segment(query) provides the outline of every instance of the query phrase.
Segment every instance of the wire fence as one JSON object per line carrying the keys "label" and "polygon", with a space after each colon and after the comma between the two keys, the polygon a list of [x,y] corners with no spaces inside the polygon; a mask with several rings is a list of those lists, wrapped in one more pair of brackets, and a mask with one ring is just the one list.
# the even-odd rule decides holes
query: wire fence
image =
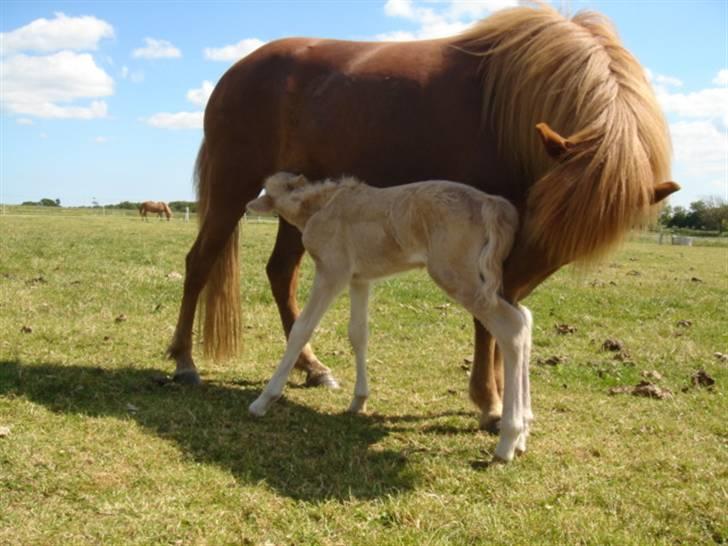
{"label": "wire fence", "polygon": [[[0,216],[74,217],[140,218],[139,212],[135,209],[124,209],[101,207],[62,207],[15,205],[0,205]],[[262,216],[245,214],[242,220],[244,222],[277,224],[277,217],[271,216]],[[182,221],[197,222],[197,214],[193,212],[186,212],[174,211],[171,221]],[[150,221],[158,219],[158,214],[148,213],[147,218]],[[167,220],[162,215],[161,220]]]}
{"label": "wire fence", "polygon": [[[91,217],[126,218],[137,219],[141,217],[136,209],[124,209],[100,207],[60,207],[17,205],[0,205],[0,217],[8,216]],[[634,230],[629,238],[630,241],[668,245],[721,247],[728,248],[728,234],[707,234],[703,235],[692,232],[688,234],[676,233],[669,230]],[[262,216],[245,214],[242,219],[242,223],[251,223],[277,225],[279,219],[274,216]],[[176,222],[185,221],[197,223],[197,213],[175,212],[171,220]],[[156,214],[148,214],[148,221],[154,221],[158,219]]]}

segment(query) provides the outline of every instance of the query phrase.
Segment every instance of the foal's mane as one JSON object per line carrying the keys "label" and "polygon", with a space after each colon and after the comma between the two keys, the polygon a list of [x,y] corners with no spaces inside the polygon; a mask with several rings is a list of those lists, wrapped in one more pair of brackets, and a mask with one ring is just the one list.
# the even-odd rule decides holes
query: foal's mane
{"label": "foal's mane", "polygon": [[[501,154],[531,187],[526,206],[524,236],[546,249],[552,259],[560,264],[597,257],[622,239],[630,228],[649,220],[654,184],[668,180],[671,150],[667,125],[641,65],[621,44],[615,30],[602,15],[582,11],[569,20],[548,6],[507,9],[497,12],[452,40],[454,46],[482,57],[481,66],[483,81],[483,120],[498,134]],[[557,163],[546,154],[534,128],[538,122],[545,122],[577,144],[567,159]]]}

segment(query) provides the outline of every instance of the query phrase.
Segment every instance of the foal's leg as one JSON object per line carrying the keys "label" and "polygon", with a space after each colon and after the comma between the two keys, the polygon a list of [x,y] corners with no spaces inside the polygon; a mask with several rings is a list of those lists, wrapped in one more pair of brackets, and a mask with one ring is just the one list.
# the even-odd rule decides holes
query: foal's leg
{"label": "foal's leg", "polygon": [[[503,389],[503,358],[494,338],[476,318],[475,323],[475,350],[470,381],[470,398],[481,409],[480,428],[496,434],[500,426],[501,404]],[[534,289],[556,271],[562,264],[550,261],[542,249],[529,245],[522,236],[515,245],[504,265],[503,274],[503,291],[505,300],[515,303],[526,297]]]}
{"label": "foal's leg", "polygon": [[296,320],[290,332],[286,349],[277,369],[262,393],[249,407],[249,411],[253,416],[264,416],[272,403],[280,397],[288,377],[302,349],[306,345],[323,315],[343,286],[342,280],[337,278],[328,278],[317,271],[309,300],[303,311]]}
{"label": "foal's leg", "polygon": [[533,415],[531,405],[529,368],[532,339],[532,328],[533,322],[532,315],[529,309],[524,306],[519,305],[518,307],[524,317],[527,331],[524,336],[523,343],[523,347],[521,376],[521,403],[523,410],[523,422],[524,430],[520,437],[516,447],[516,454],[519,455],[525,453],[527,440],[530,430],[530,426],[533,420]]}
{"label": "foal's leg", "polygon": [[368,335],[368,302],[370,287],[369,283],[350,283],[350,319],[348,332],[350,341],[355,353],[356,363],[356,380],[353,397],[348,411],[352,413],[364,412],[369,394],[367,375],[366,355]]}
{"label": "foal's leg", "polygon": [[521,392],[523,387],[523,359],[526,340],[528,336],[527,319],[522,312],[499,297],[497,304],[493,307],[483,310],[487,314],[481,318],[496,339],[503,353],[504,359],[504,378],[503,411],[501,420],[499,441],[496,447],[494,456],[497,460],[506,461],[512,460],[521,437],[524,432],[524,397]]}
{"label": "foal's leg", "polygon": [[[300,232],[294,227],[281,218],[274,248],[267,265],[266,269],[274,298],[277,304],[281,320],[286,336],[290,335],[291,329],[299,314],[299,310],[296,296],[300,264],[305,250],[302,243]],[[338,388],[338,383],[329,369],[319,361],[308,343],[301,349],[301,354],[297,356],[295,367],[307,373],[306,386],[326,386],[332,388]]]}

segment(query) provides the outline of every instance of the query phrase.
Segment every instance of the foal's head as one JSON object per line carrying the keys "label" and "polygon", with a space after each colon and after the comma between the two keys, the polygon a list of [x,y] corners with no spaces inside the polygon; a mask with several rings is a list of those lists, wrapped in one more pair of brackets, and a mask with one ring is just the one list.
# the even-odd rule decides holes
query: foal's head
{"label": "foal's head", "polygon": [[264,185],[265,193],[247,204],[248,210],[260,213],[267,213],[275,211],[287,221],[302,230],[310,217],[324,207],[335,191],[342,187],[343,183],[327,180],[320,182],[311,182],[305,176],[283,172],[279,172],[267,178]]}

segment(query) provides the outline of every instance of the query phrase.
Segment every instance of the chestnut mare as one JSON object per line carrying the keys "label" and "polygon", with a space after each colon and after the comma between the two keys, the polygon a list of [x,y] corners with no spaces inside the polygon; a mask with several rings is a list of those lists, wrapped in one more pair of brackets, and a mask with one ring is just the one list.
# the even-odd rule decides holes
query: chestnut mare
{"label": "chestnut mare", "polygon": [[[192,328],[199,295],[205,288],[203,335],[205,355],[219,360],[237,353],[241,333],[237,226],[247,203],[258,195],[267,176],[279,170],[300,173],[311,179],[337,178],[346,173],[377,187],[431,179],[456,180],[506,198],[516,206],[523,223],[504,269],[504,296],[517,303],[563,264],[598,257],[619,242],[630,228],[650,218],[654,204],[679,187],[668,180],[671,149],[666,122],[639,63],[620,43],[614,30],[602,16],[581,12],[569,20],[547,5],[500,10],[461,34],[445,39],[393,43],[294,38],[270,42],[238,62],[220,79],[205,109],[204,138],[195,164],[201,229],[186,259],[186,274],[179,318],[168,354],[176,360],[175,380],[198,384],[199,376],[192,358]],[[470,397],[481,410],[480,427],[496,432],[502,409],[503,361],[491,334],[475,319],[475,353],[470,382]],[[296,296],[298,272],[304,250],[299,231],[281,218],[267,272],[286,336],[299,312]],[[306,344],[295,366],[307,373],[307,384],[336,385],[333,376]],[[533,129],[544,121],[567,138],[545,128]]]}
{"label": "chestnut mare", "polygon": [[161,219],[163,213],[169,222],[172,215],[172,211],[166,203],[163,202],[147,201],[140,204],[139,209],[140,216],[145,220],[147,219],[147,213],[157,213]]}

